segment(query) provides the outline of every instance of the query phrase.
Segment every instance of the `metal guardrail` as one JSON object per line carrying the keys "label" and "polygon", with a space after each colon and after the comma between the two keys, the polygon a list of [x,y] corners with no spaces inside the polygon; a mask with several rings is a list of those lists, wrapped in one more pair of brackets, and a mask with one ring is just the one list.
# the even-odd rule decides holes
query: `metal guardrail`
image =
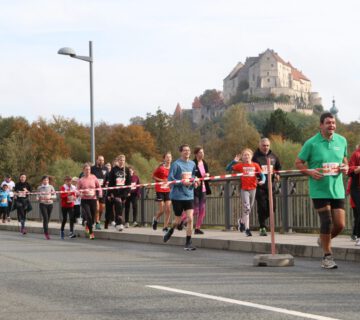
{"label": "metal guardrail", "polygon": [[[308,194],[308,178],[300,174],[282,174],[280,184],[276,184],[275,193],[275,201],[276,205],[275,216],[275,228],[281,232],[302,231],[312,232],[319,229],[319,220]],[[212,190],[212,195],[207,196],[206,207],[206,216],[203,224],[209,226],[223,226],[226,230],[230,230],[237,225],[237,221],[241,216],[241,200],[240,193],[239,178],[234,177],[229,179],[213,181],[211,184]],[[150,224],[154,215],[156,214],[158,205],[155,201],[155,192],[153,188],[142,188],[138,206],[139,216],[141,224]],[[37,203],[34,197],[31,201],[33,209],[26,217],[31,220],[41,220],[38,202]],[[53,211],[51,217],[51,221],[60,221],[62,216],[60,204],[58,198],[54,203]],[[349,201],[346,201],[346,232],[351,230],[353,221],[351,209],[349,205]],[[255,229],[258,225],[256,201],[250,217],[250,225]],[[11,217],[16,220],[16,211],[12,211]]]}

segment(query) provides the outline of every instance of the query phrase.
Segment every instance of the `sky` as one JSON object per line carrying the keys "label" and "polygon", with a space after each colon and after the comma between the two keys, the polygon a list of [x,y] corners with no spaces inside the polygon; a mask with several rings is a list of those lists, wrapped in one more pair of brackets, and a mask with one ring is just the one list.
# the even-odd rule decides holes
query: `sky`
{"label": "sky", "polygon": [[304,0],[300,1],[278,0],[195,0],[172,1],[168,0],[26,0],[0,0],[0,117],[22,116],[32,122],[40,117],[50,119],[53,115],[74,118],[85,125],[90,123],[89,63],[57,54],[61,47],[71,47],[80,55],[89,56],[89,41],[93,41],[94,65],[94,112],[95,122],[100,122],[129,124],[130,119],[137,116],[146,117],[147,113],[155,113],[159,107],[167,113],[173,113],[178,102],[184,108],[190,108],[195,96],[199,96],[207,89],[222,90],[223,80],[238,62],[244,62],[247,56],[256,56],[269,48],[277,52],[285,61],[289,61],[312,81],[312,90],[320,93],[325,110],[330,108],[334,96],[339,110],[338,118],[347,123],[360,119],[360,110],[357,105],[360,100],[360,43],[358,39],[360,2],[355,0],[340,1],[330,0]]}

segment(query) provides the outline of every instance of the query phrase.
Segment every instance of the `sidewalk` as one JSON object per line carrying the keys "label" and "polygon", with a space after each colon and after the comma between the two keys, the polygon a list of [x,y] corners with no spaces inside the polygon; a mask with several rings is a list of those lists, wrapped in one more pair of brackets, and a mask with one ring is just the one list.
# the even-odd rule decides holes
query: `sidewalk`
{"label": "sidewalk", "polygon": [[[193,244],[198,248],[204,248],[247,252],[258,253],[271,253],[270,244],[271,238],[269,233],[267,237],[260,237],[255,230],[252,237],[246,237],[245,234],[237,231],[230,231],[212,230],[204,229],[205,235],[193,235]],[[103,239],[146,243],[183,246],[185,242],[185,231],[175,231],[173,236],[168,243],[163,244],[163,233],[161,228],[154,232],[150,227],[132,227],[125,229],[121,232],[117,231],[114,227],[109,227],[108,231],[103,229],[95,232],[95,239]],[[317,235],[311,234],[301,234],[297,233],[287,234],[280,234],[276,233],[275,237],[277,254],[290,254],[296,257],[305,257],[318,258],[322,257],[322,251],[317,244]],[[360,247],[356,247],[354,241],[351,241],[349,236],[338,236],[332,243],[334,257],[339,260],[354,261],[360,262]],[[35,221],[27,221],[26,225],[28,233],[43,233],[42,223]],[[52,238],[59,239],[60,223],[51,222],[49,225],[49,232],[52,236]],[[0,224],[0,230],[19,231],[18,222],[13,219],[10,223]],[[78,237],[85,237],[84,228],[80,225],[75,224],[75,231]],[[68,223],[65,228],[65,233],[68,234]],[[66,238],[66,241],[76,241],[76,239],[72,239]]]}

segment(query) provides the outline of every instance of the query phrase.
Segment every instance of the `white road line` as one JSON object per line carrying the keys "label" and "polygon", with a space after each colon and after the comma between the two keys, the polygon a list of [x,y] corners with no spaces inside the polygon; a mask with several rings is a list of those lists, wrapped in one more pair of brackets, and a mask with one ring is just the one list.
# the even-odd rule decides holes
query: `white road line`
{"label": "white road line", "polygon": [[339,320],[339,319],[323,316],[306,313],[290,310],[282,308],[268,306],[250,302],[232,299],[211,295],[205,294],[189,291],[172,288],[163,286],[153,285],[148,285],[145,287],[161,290],[177,293],[194,296],[202,298],[208,299],[225,302],[239,305],[265,310],[279,313],[291,315],[305,318],[319,320]]}

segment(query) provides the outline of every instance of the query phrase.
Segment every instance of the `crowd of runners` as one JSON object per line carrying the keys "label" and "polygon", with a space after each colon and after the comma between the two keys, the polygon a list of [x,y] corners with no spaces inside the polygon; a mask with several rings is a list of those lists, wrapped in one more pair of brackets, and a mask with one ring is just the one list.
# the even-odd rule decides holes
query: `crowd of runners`
{"label": "crowd of runners", "polygon": [[[139,179],[134,168],[127,165],[125,155],[120,155],[111,163],[105,163],[103,156],[98,156],[95,164],[85,163],[79,177],[66,176],[59,192],[55,191],[48,176],[43,176],[40,185],[35,189],[29,184],[25,173],[21,173],[16,184],[8,174],[1,183],[0,198],[0,211],[3,224],[10,220],[10,211],[16,210],[21,233],[26,234],[26,214],[32,209],[29,195],[35,192],[43,222],[44,237],[50,239],[48,228],[54,201],[58,193],[61,200],[62,218],[60,234],[61,239],[65,239],[65,226],[68,220],[70,231],[67,237],[75,239],[74,225],[76,221],[82,224],[90,240],[95,238],[94,229],[101,230],[102,215],[105,215],[104,229],[112,227],[119,231],[130,227],[130,211],[132,211],[132,227],[138,226],[137,217],[137,201],[140,196]],[[309,176],[309,193],[320,219],[320,236],[318,242],[325,253],[321,263],[323,268],[336,268],[331,249],[331,239],[337,236],[345,227],[345,190],[343,182],[343,174],[349,175],[348,192],[351,196],[354,219],[353,238],[360,247],[360,148],[356,149],[347,164],[347,143],[345,138],[335,133],[337,121],[331,113],[323,113],[320,118],[320,131],[304,144],[294,165],[303,173]],[[196,249],[191,240],[193,233],[200,236],[204,234],[202,226],[206,213],[206,198],[211,192],[210,184],[206,178],[210,176],[210,169],[206,161],[203,147],[199,146],[195,147],[192,154],[189,144],[184,144],[179,147],[179,158],[174,161],[171,152],[163,154],[163,160],[153,172],[152,177],[155,182],[156,200],[158,208],[152,222],[152,230],[157,230],[160,219],[164,215],[162,228],[164,242],[168,242],[175,230],[186,228],[185,250],[192,251]],[[268,162],[269,158],[273,182],[279,181],[281,166],[279,159],[270,149],[270,140],[262,137],[257,150],[244,149],[225,167],[226,171],[239,172],[241,183],[242,214],[238,222],[238,230],[248,237],[252,236],[249,218],[256,200],[260,236],[267,236],[267,221],[269,217]],[[171,206],[175,218],[171,221]]]}

